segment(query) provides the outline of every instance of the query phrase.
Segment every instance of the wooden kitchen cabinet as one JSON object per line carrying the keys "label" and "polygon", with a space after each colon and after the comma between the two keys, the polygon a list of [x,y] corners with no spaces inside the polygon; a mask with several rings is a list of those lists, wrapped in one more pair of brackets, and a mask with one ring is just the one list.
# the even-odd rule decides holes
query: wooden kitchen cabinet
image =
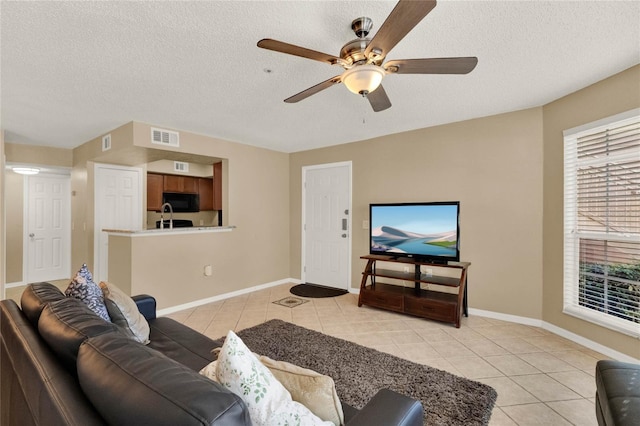
{"label": "wooden kitchen cabinet", "polygon": [[222,210],[222,162],[213,164],[213,210]]}
{"label": "wooden kitchen cabinet", "polygon": [[151,173],[147,173],[147,211],[160,211],[162,203],[163,197],[163,190],[164,180],[163,175],[159,174]]}
{"label": "wooden kitchen cabinet", "polygon": [[198,186],[200,209],[202,211],[209,211],[214,210],[214,206],[213,179],[209,178],[198,178]]}
{"label": "wooden kitchen cabinet", "polygon": [[187,193],[198,194],[198,178],[187,176],[164,175],[164,192],[181,193]]}

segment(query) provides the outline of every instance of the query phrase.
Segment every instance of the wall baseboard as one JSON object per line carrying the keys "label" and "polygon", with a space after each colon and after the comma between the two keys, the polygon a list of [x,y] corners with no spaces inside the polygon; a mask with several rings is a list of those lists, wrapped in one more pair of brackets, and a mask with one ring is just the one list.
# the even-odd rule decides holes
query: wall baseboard
{"label": "wall baseboard", "polygon": [[542,328],[542,320],[533,319],[531,318],[496,312],[472,308],[468,308],[469,314],[477,315],[477,316],[495,319],[509,322]]}
{"label": "wall baseboard", "polygon": [[469,313],[477,316],[501,320],[514,323],[538,327],[551,332],[559,336],[569,340],[619,361],[634,363],[640,363],[640,360],[610,348],[591,340],[547,322],[541,320],[489,311],[471,308],[469,308]]}
{"label": "wall baseboard", "polygon": [[557,326],[543,321],[542,328],[567,339],[600,353],[601,353],[613,359],[620,361],[632,363],[640,363],[640,359],[637,359],[586,338]]}
{"label": "wall baseboard", "polygon": [[299,284],[302,282],[298,279],[287,278],[280,280],[262,284],[243,289],[190,302],[158,310],[157,312],[157,316],[164,316],[183,310],[192,308],[222,300],[246,294],[284,284],[288,283]]}

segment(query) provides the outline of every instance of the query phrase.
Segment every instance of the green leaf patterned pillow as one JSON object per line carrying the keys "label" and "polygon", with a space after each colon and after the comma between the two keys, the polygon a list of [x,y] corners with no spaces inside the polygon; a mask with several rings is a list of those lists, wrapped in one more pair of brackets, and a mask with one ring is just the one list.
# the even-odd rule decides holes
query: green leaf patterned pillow
{"label": "green leaf patterned pillow", "polygon": [[283,386],[246,346],[236,334],[230,330],[220,353],[216,367],[216,376],[221,384],[242,398],[248,407],[252,423],[256,426],[272,426],[279,425],[296,426],[319,425],[326,426],[333,425],[333,423],[321,420],[303,405],[292,400],[290,393]]}

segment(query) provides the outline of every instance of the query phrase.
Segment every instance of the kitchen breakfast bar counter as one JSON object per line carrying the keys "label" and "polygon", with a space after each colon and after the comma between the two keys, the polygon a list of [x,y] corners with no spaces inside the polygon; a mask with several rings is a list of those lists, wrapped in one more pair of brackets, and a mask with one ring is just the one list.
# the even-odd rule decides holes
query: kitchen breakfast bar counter
{"label": "kitchen breakfast bar counter", "polygon": [[129,230],[107,229],[103,229],[103,231],[110,235],[127,235],[131,237],[149,236],[168,235],[193,234],[196,233],[219,232],[228,232],[236,228],[233,226],[196,226],[198,227],[170,228],[152,228],[144,230]]}
{"label": "kitchen breakfast bar counter", "polygon": [[233,265],[247,263],[235,258],[240,251],[232,249],[243,240],[234,226],[198,226],[200,227],[152,229],[135,231],[111,229],[102,229],[108,236],[108,258],[106,268],[108,272],[108,281],[116,285],[129,294],[153,294],[160,309],[184,306],[197,300],[208,299],[219,294],[224,294],[237,290],[237,284],[243,282],[243,268],[239,269]]}

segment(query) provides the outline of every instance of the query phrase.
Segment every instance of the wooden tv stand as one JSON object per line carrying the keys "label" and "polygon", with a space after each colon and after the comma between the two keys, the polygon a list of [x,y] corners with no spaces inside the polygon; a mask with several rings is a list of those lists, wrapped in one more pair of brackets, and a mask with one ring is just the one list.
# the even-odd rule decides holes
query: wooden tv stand
{"label": "wooden tv stand", "polygon": [[[454,323],[459,329],[462,311],[467,317],[467,272],[470,262],[450,262],[446,264],[440,264],[417,260],[412,258],[400,258],[384,255],[367,255],[360,258],[368,260],[362,278],[359,295],[358,306],[366,305],[435,320]],[[387,269],[377,267],[377,262],[386,262],[400,264],[411,265],[413,270],[409,272]],[[421,288],[430,284],[455,288],[458,292],[452,293]],[[438,275],[437,271],[444,272],[439,268],[446,268],[450,270],[457,270],[455,277]],[[428,274],[421,270],[421,266],[425,266],[436,271]],[[410,281],[414,283],[414,287],[405,287],[401,281]],[[377,278],[383,278],[389,282],[382,282]],[[369,279],[371,284],[366,284]]]}

